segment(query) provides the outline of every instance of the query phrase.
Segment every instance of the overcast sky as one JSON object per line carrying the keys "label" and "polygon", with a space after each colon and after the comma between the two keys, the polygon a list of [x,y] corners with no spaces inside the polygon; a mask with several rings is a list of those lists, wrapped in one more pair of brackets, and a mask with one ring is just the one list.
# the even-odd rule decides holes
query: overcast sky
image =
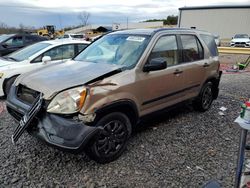
{"label": "overcast sky", "polygon": [[118,0],[0,0],[0,22],[3,22],[11,26],[17,26],[21,23],[25,25],[37,27],[50,24],[56,25],[59,28],[67,26],[80,24],[80,21],[77,16],[81,11],[88,11],[91,15],[89,21],[92,24],[107,24],[111,25],[113,22],[124,23],[128,17],[129,22],[135,22],[157,18],[165,18],[169,15],[178,15],[178,7],[189,6],[223,5],[241,5],[250,4],[250,0],[209,0],[205,1],[199,0],[122,0],[124,1]]}

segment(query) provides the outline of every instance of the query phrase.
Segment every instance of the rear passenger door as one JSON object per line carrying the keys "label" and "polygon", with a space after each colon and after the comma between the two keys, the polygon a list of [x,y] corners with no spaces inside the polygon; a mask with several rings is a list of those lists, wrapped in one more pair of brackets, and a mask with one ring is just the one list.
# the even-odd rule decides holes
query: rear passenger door
{"label": "rear passenger door", "polygon": [[196,35],[188,34],[182,34],[184,35],[179,35],[179,40],[181,48],[181,63],[183,66],[183,72],[185,72],[185,78],[186,76],[185,82],[186,86],[185,87],[185,93],[187,98],[193,97],[197,95],[203,82],[205,81],[206,75],[206,63],[207,63],[204,59],[204,49]]}

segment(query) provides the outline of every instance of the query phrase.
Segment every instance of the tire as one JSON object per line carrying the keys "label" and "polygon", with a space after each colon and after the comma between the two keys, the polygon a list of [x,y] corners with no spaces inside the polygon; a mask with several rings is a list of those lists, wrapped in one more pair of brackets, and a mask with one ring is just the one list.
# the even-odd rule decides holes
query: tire
{"label": "tire", "polygon": [[96,126],[101,126],[104,128],[97,137],[94,138],[94,140],[90,141],[85,150],[86,154],[92,159],[99,163],[108,163],[115,160],[116,159],[121,156],[121,155],[124,151],[126,149],[127,143],[132,131],[132,128],[131,123],[128,117],[124,114],[120,112],[113,112],[111,113],[106,115],[99,120],[96,124]]}
{"label": "tire", "polygon": [[12,77],[8,79],[5,84],[4,88],[3,88],[5,96],[7,96],[9,92],[12,85],[16,79],[18,77]]}
{"label": "tire", "polygon": [[208,110],[210,108],[214,98],[213,97],[213,84],[210,82],[208,82],[204,84],[197,98],[194,100],[193,105],[194,109],[198,111],[204,112]]}

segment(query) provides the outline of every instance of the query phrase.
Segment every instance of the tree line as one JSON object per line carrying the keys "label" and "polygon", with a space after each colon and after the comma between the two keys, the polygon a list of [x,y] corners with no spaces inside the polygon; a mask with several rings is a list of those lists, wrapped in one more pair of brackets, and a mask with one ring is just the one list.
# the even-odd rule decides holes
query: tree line
{"label": "tree line", "polygon": [[150,22],[163,21],[163,24],[166,25],[177,25],[178,20],[178,16],[172,15],[169,16],[165,19],[150,19],[143,22]]}
{"label": "tree line", "polygon": [[22,24],[18,24],[20,25],[17,27],[9,26],[5,23],[4,22],[0,22],[0,34],[4,34],[19,33],[30,32],[28,33],[35,32],[36,29],[35,28],[30,26],[26,26]]}

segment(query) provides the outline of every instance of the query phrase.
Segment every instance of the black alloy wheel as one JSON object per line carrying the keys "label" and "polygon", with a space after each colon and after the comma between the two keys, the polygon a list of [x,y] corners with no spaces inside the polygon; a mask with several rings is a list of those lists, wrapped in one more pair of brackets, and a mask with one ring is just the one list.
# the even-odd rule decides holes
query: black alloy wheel
{"label": "black alloy wheel", "polygon": [[113,112],[111,113],[106,115],[99,120],[96,124],[97,127],[101,126],[104,128],[103,129],[96,138],[92,140],[86,148],[86,152],[90,158],[94,160],[99,163],[107,163],[113,161],[119,157],[123,152],[126,149],[127,143],[132,131],[132,127],[129,119],[124,113],[118,112]]}
{"label": "black alloy wheel", "polygon": [[210,108],[213,101],[214,100],[213,95],[214,97],[213,92],[213,84],[210,82],[208,82],[204,84],[199,94],[193,102],[193,106],[195,110],[203,112],[208,110]]}

